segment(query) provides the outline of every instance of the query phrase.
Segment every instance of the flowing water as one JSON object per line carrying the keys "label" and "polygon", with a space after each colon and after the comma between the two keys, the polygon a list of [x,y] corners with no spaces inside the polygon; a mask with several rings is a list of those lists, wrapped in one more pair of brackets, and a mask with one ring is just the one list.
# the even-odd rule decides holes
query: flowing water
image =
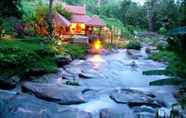
{"label": "flowing water", "polygon": [[[150,60],[147,59],[147,55],[144,50],[146,49],[142,49],[141,51],[133,51],[134,55],[129,54],[128,55],[127,50],[117,50],[110,54],[96,55],[91,55],[86,58],[86,60],[76,60],[66,67],[66,71],[70,73],[83,73],[91,78],[87,79],[83,79],[81,78],[75,81],[78,81],[82,87],[86,87],[91,89],[98,90],[95,92],[90,92],[87,96],[91,95],[88,102],[83,104],[78,105],[74,105],[71,107],[73,107],[87,111],[93,114],[98,117],[98,113],[101,109],[105,108],[120,109],[127,110],[126,105],[118,104],[109,98],[108,94],[112,89],[127,88],[131,88],[146,91],[155,91],[164,89],[165,90],[170,91],[171,87],[151,87],[149,86],[149,82],[156,80],[168,78],[165,76],[147,76],[143,75],[143,71],[150,70],[164,69],[166,66],[164,64]],[[135,54],[135,59],[134,57]]]}
{"label": "flowing water", "polygon": [[90,79],[84,79],[79,80],[79,81],[82,86],[86,86],[90,88],[101,88],[130,87],[148,87],[150,82],[152,81],[166,78],[166,76],[148,76],[142,75],[143,71],[150,70],[156,70],[163,69],[167,66],[161,63],[146,59],[146,54],[143,50],[138,52],[139,51],[135,51],[136,57],[138,57],[137,59],[133,59],[130,55],[127,54],[127,50],[118,50],[118,51],[112,54],[106,55],[98,55],[88,56],[86,60],[77,60],[71,63],[67,68],[67,70],[71,71],[72,73],[81,72],[86,74],[92,78]]}

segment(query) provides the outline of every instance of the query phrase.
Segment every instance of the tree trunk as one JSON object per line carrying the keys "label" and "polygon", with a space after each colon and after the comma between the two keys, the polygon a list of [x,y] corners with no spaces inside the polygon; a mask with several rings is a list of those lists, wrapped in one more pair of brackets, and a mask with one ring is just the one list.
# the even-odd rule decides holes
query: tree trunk
{"label": "tree trunk", "polygon": [[153,17],[152,10],[150,9],[148,9],[147,13],[148,17],[147,15],[148,21],[148,29],[149,31],[153,31],[154,30],[153,23]]}
{"label": "tree trunk", "polygon": [[48,16],[47,20],[48,28],[48,33],[49,39],[52,39],[53,37],[53,25],[52,21],[53,19],[52,12],[53,0],[49,0],[49,5]]}
{"label": "tree trunk", "polygon": [[154,15],[154,9],[156,0],[149,0],[148,3],[147,12],[148,26],[149,31],[154,31],[154,17],[155,13]]}
{"label": "tree trunk", "polygon": [[97,6],[100,7],[101,5],[101,0],[97,0]]}

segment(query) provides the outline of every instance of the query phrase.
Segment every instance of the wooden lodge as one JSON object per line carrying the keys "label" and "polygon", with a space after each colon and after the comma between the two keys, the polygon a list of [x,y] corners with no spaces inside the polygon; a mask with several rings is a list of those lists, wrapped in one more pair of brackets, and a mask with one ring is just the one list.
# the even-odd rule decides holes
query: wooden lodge
{"label": "wooden lodge", "polygon": [[105,25],[101,19],[97,16],[93,16],[91,17],[87,15],[86,14],[86,10],[84,6],[80,6],[64,5],[64,10],[72,14],[70,19],[69,20],[57,12],[54,16],[53,22],[54,26],[54,33],[56,37],[64,38],[68,38],[75,35],[88,37],[89,38],[94,35],[99,36],[102,29]]}

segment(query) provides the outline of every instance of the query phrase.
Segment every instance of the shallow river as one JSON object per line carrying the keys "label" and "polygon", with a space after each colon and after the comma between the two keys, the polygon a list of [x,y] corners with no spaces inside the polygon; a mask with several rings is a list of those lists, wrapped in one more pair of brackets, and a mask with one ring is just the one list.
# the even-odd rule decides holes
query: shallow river
{"label": "shallow river", "polygon": [[125,88],[131,88],[140,90],[145,91],[159,91],[164,90],[170,92],[172,88],[172,87],[168,86],[158,87],[159,86],[153,87],[149,87],[149,82],[156,80],[163,79],[167,77],[165,76],[146,76],[141,73],[146,70],[152,70],[163,69],[167,66],[164,64],[150,60],[147,59],[147,55],[144,50],[143,48],[141,51],[130,51],[135,55],[129,55],[126,50],[117,50],[110,54],[98,55],[93,55],[89,56],[84,60],[76,60],[66,67],[66,71],[70,73],[83,73],[92,78],[86,79],[82,79],[82,78],[75,80],[79,82],[81,86],[96,90],[99,90],[96,92],[88,93],[87,97],[89,100],[89,102],[83,104],[75,105],[71,106],[73,107],[84,110],[90,112],[96,116],[98,117],[98,113],[100,109],[106,108],[110,108],[118,110],[128,110],[128,107],[125,105],[115,103],[114,101],[109,98],[108,94],[114,87],[114,89]]}
{"label": "shallow river", "polygon": [[81,79],[80,82],[82,86],[86,86],[92,88],[105,88],[110,87],[108,88],[115,87],[145,87],[149,86],[149,82],[160,79],[163,79],[167,77],[165,76],[146,76],[141,73],[146,70],[151,70],[164,69],[166,66],[164,64],[150,60],[146,60],[146,55],[143,50],[141,51],[136,51],[132,52],[134,53],[136,57],[135,59],[129,55],[128,55],[126,50],[119,50],[111,54],[105,55],[98,55],[88,56],[86,60],[77,60],[68,65],[67,70],[71,72],[71,73],[82,72],[91,77],[91,79]]}

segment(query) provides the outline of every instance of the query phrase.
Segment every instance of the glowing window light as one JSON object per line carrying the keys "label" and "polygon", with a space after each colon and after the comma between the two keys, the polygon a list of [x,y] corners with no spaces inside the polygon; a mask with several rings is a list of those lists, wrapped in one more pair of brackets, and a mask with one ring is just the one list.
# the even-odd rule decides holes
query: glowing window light
{"label": "glowing window light", "polygon": [[85,34],[85,26],[86,28],[85,24],[77,23],[72,23],[70,27],[70,32],[73,34]]}

